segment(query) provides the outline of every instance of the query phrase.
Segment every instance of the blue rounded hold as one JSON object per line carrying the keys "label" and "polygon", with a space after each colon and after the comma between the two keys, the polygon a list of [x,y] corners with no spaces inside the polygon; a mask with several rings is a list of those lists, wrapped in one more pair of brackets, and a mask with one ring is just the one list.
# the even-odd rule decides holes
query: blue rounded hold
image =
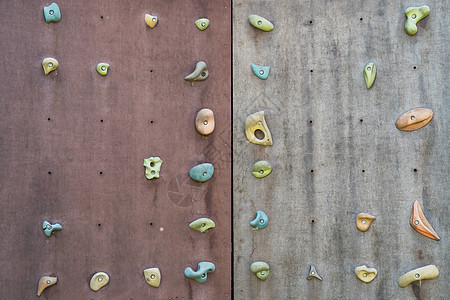
{"label": "blue rounded hold", "polygon": [[263,79],[267,79],[270,71],[270,67],[268,66],[260,66],[253,64],[251,64],[251,67],[253,72],[258,78]]}
{"label": "blue rounded hold", "polygon": [[196,181],[200,182],[204,182],[208,180],[212,177],[214,172],[214,168],[212,164],[208,163],[204,163],[194,167],[189,170],[189,174],[190,178]]}
{"label": "blue rounded hold", "polygon": [[269,222],[269,220],[266,214],[262,211],[257,211],[256,214],[256,218],[252,221],[250,223],[251,226],[255,228],[261,229],[265,228],[268,224]]}
{"label": "blue rounded hold", "polygon": [[56,3],[52,3],[51,5],[44,7],[44,14],[45,20],[47,23],[54,22],[59,22],[61,18],[61,15],[60,10],[57,4]]}

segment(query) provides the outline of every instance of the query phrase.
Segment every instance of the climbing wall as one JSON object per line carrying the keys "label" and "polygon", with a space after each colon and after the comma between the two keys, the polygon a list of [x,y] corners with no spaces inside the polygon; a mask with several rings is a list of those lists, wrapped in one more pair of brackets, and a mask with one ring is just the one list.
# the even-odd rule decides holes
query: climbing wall
{"label": "climbing wall", "polygon": [[[2,234],[0,252],[0,282],[2,299],[39,299],[36,295],[39,278],[44,275],[57,276],[57,284],[44,290],[40,299],[227,299],[231,297],[232,248],[231,235],[231,1],[116,1],[56,1],[62,13],[60,23],[45,23],[43,8],[52,1],[0,1],[1,68],[0,79],[0,202],[0,227]],[[198,110],[209,107],[215,114],[215,131],[206,137],[198,133],[194,123]],[[184,276],[184,269],[191,266],[195,271],[200,261],[214,262],[215,270],[203,285]],[[213,177],[202,184],[189,178],[188,170],[201,163],[212,163],[215,169]],[[148,180],[144,175],[143,159],[159,156],[163,161],[159,179]],[[183,78],[194,70],[198,61],[206,61],[209,73],[207,80],[192,83]],[[98,271],[106,272],[110,279],[108,285],[95,292],[88,287],[91,277]],[[162,277],[159,289],[148,285],[144,278],[143,269],[158,267]],[[203,233],[190,229],[188,224],[201,217],[211,218],[217,226]],[[63,229],[47,238],[41,226],[44,220],[62,225]],[[45,76],[41,63],[48,56],[59,61],[59,68]],[[145,13],[159,17],[156,27],[152,29],[143,21]],[[201,18],[208,18],[211,23],[205,31],[199,30],[193,22]],[[102,61],[110,65],[106,76],[101,76],[95,68]]]}
{"label": "climbing wall", "polygon": [[[431,8],[430,16],[418,22],[418,32],[412,36],[405,33],[405,8],[422,3],[390,1],[291,1],[234,0],[233,5],[233,131],[234,299],[447,299],[450,291],[447,279],[450,275],[449,212],[449,116],[448,2],[431,0],[425,3]],[[244,131],[244,121],[249,115],[262,110],[273,139],[273,147],[249,143]],[[409,110],[420,107],[433,109],[434,115],[430,123],[417,131],[399,131],[394,124],[398,117]],[[414,230],[409,223],[411,210],[416,199],[420,204],[425,216],[440,237],[440,241],[430,239]],[[436,265],[440,273],[436,279],[419,281],[402,288],[396,282],[405,272],[430,264]],[[266,33],[250,25],[247,17],[253,13],[273,22],[274,30]],[[355,268],[362,265],[377,269],[377,277],[370,283],[361,282],[354,273]],[[273,167],[272,173],[261,179],[252,176],[253,163],[266,159]],[[249,269],[254,261],[263,261],[269,264],[270,272],[267,281],[261,281]],[[368,213],[376,217],[367,232],[361,232],[355,227],[358,213]],[[376,81],[368,90],[363,75],[364,66],[372,61],[377,67]],[[269,225],[263,229],[255,230],[249,225],[259,209],[269,217]],[[261,66],[271,66],[267,80],[260,80],[251,70],[251,63]],[[306,280],[312,263],[323,280]]]}

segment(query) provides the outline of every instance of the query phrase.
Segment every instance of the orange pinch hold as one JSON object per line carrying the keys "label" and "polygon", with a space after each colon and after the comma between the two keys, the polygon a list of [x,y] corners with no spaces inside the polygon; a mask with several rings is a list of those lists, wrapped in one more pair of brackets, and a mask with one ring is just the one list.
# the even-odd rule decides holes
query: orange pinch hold
{"label": "orange pinch hold", "polygon": [[399,130],[406,131],[410,131],[417,130],[423,127],[428,124],[431,120],[433,116],[433,110],[426,108],[418,108],[407,112],[400,116],[395,123],[395,125]]}
{"label": "orange pinch hold", "polygon": [[357,217],[356,223],[357,229],[363,232],[364,232],[368,230],[371,224],[376,218],[376,217],[371,215],[367,213],[359,213]]}
{"label": "orange pinch hold", "polygon": [[421,234],[429,238],[436,240],[440,240],[439,236],[437,234],[430,224],[429,223],[424,215],[420,205],[417,199],[414,203],[412,210],[410,219],[410,223],[411,227]]}

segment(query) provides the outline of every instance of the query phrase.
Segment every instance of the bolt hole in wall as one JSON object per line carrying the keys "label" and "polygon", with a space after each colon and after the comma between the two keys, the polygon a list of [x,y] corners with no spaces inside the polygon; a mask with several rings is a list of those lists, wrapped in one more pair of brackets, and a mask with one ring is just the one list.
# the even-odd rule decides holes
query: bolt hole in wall
{"label": "bolt hole in wall", "polygon": [[313,70],[311,68],[310,73],[313,73]]}
{"label": "bolt hole in wall", "polygon": [[363,121],[363,119],[360,119],[361,124]]}
{"label": "bolt hole in wall", "polygon": [[51,175],[52,173],[53,172],[49,171],[48,174]]}
{"label": "bolt hole in wall", "polygon": [[415,172],[419,171],[415,168],[412,170]]}
{"label": "bolt hole in wall", "polygon": [[154,71],[151,69],[150,72],[151,73]]}
{"label": "bolt hole in wall", "polygon": [[259,129],[257,129],[254,133],[254,134],[256,137],[257,138],[261,140],[265,138],[265,135],[263,131]]}
{"label": "bolt hole in wall", "polygon": [[155,121],[151,120],[150,123],[153,124],[154,122]]}
{"label": "bolt hole in wall", "polygon": [[99,121],[101,122],[102,123],[103,123],[103,119]]}
{"label": "bolt hole in wall", "polygon": [[366,171],[363,169],[362,172],[363,173]]}
{"label": "bolt hole in wall", "polygon": [[313,219],[312,218],[311,223],[314,223],[316,221]]}
{"label": "bolt hole in wall", "polygon": [[149,225],[152,226],[153,224],[154,223],[150,222]]}
{"label": "bolt hole in wall", "polygon": [[48,121],[52,120],[50,119],[52,118],[48,118]]}
{"label": "bolt hole in wall", "polygon": [[312,124],[313,122],[313,120],[310,120],[309,123]]}
{"label": "bolt hole in wall", "polygon": [[361,21],[364,19],[361,17],[360,20]]}
{"label": "bolt hole in wall", "polygon": [[102,224],[100,223],[99,222],[97,226],[100,227],[101,227]]}
{"label": "bolt hole in wall", "polygon": [[418,67],[414,66],[413,65],[413,69],[416,69]]}
{"label": "bolt hole in wall", "polygon": [[99,16],[101,17],[99,18],[103,20],[103,16]]}
{"label": "bolt hole in wall", "polygon": [[102,175],[103,173],[104,172],[100,171],[99,174]]}

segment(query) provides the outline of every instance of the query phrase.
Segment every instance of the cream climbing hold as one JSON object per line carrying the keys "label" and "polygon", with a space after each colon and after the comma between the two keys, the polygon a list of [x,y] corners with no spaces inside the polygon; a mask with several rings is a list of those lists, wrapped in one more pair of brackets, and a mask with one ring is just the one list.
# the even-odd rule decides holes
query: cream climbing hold
{"label": "cream climbing hold", "polygon": [[[251,142],[255,144],[271,146],[273,145],[271,134],[265,120],[264,115],[264,111],[260,111],[253,114],[247,117],[244,124],[245,131],[247,139]],[[263,135],[260,138],[257,137],[257,134]]]}
{"label": "cream climbing hold", "polygon": [[189,226],[190,228],[198,231],[202,233],[209,229],[214,228],[215,228],[215,224],[211,219],[207,218],[200,218],[190,223]]}
{"label": "cream climbing hold", "polygon": [[257,276],[257,278],[263,281],[267,280],[269,273],[270,268],[268,263],[261,261],[256,261],[258,262],[253,262],[250,267],[251,271]]}
{"label": "cream climbing hold", "polygon": [[432,279],[436,278],[439,274],[439,272],[438,268],[434,265],[426,265],[428,266],[421,267],[410,271],[398,278],[398,285],[401,287],[405,287],[411,283],[417,281],[425,280],[426,279]]}
{"label": "cream climbing hold", "polygon": [[157,288],[160,286],[161,276],[161,274],[159,268],[149,268],[144,270],[144,276],[146,281],[149,285],[154,287]]}
{"label": "cream climbing hold", "polygon": [[195,122],[196,128],[199,133],[203,135],[207,135],[211,134],[214,130],[215,126],[215,122],[214,115],[213,111],[207,108],[202,108],[197,114]]}
{"label": "cream climbing hold", "polygon": [[97,71],[100,75],[105,76],[107,75],[108,69],[111,66],[107,63],[99,63],[96,68]]}
{"label": "cream climbing hold", "polygon": [[147,179],[159,178],[160,169],[163,162],[160,157],[149,157],[151,158],[144,159],[144,164],[142,165],[146,168],[145,171],[145,175]]}
{"label": "cream climbing hold", "polygon": [[420,205],[418,201],[416,200],[413,205],[410,218],[410,224],[412,228],[421,234],[431,239],[437,240],[441,240],[437,234],[424,215]]}
{"label": "cream climbing hold", "polygon": [[433,110],[426,108],[418,108],[407,112],[403,114],[399,117],[395,123],[396,128],[403,131],[410,131],[417,130],[423,127],[428,124],[431,120],[433,116]]}
{"label": "cream climbing hold", "polygon": [[149,27],[153,29],[157,24],[158,20],[158,18],[157,16],[153,16],[149,14],[145,14],[145,16],[144,18],[146,23]]}
{"label": "cream climbing hold", "polygon": [[366,213],[359,213],[356,220],[356,226],[360,231],[364,232],[368,230],[371,224],[376,218],[376,217]]}
{"label": "cream climbing hold", "polygon": [[322,278],[318,273],[315,267],[313,266],[315,265],[310,265],[310,269],[309,274],[307,278],[308,280],[312,280],[310,279],[315,278],[322,281],[323,280]]}
{"label": "cream climbing hold", "polygon": [[270,163],[266,161],[258,161],[253,165],[252,172],[253,176],[257,178],[263,178],[267,176],[271,173],[272,169],[272,167]]}
{"label": "cream climbing hold", "polygon": [[90,282],[90,287],[93,291],[97,291],[101,288],[105,286],[109,283],[109,275],[104,272],[99,272],[95,274],[94,274],[91,279]]}
{"label": "cream climbing hold", "polygon": [[266,32],[271,31],[274,29],[274,25],[271,22],[264,18],[260,16],[256,15],[249,15],[248,18],[250,24],[259,29]]}
{"label": "cream climbing hold", "polygon": [[206,18],[202,18],[200,19],[199,19],[195,21],[195,25],[196,25],[198,29],[202,30],[202,31],[207,29],[208,28],[210,24],[210,20]]}
{"label": "cream climbing hold", "polygon": [[368,283],[374,280],[377,275],[377,270],[374,268],[369,268],[364,265],[362,266],[356,267],[355,270],[354,270],[357,277],[357,278],[366,283]]}
{"label": "cream climbing hold", "polygon": [[364,68],[363,74],[366,82],[367,88],[368,89],[370,89],[374,82],[376,77],[376,67],[374,63],[373,62],[369,62]]}
{"label": "cream climbing hold", "polygon": [[57,283],[57,277],[48,276],[44,276],[40,278],[38,283],[37,296],[40,296],[45,289]]}
{"label": "cream climbing hold", "polygon": [[405,24],[405,30],[407,34],[411,35],[415,35],[417,32],[417,23],[421,20],[429,15],[430,11],[430,7],[426,5],[423,5],[419,7],[408,7],[405,11],[406,19],[407,17]]}
{"label": "cream climbing hold", "polygon": [[201,81],[205,80],[208,78],[209,74],[206,63],[203,61],[199,61],[201,62],[198,62],[195,69],[192,73],[188,75],[184,78],[185,80],[190,82]]}
{"label": "cream climbing hold", "polygon": [[50,58],[46,58],[42,61],[42,65],[44,70],[45,75],[47,75],[51,72],[57,69],[59,65],[58,61],[56,59],[49,57]]}

